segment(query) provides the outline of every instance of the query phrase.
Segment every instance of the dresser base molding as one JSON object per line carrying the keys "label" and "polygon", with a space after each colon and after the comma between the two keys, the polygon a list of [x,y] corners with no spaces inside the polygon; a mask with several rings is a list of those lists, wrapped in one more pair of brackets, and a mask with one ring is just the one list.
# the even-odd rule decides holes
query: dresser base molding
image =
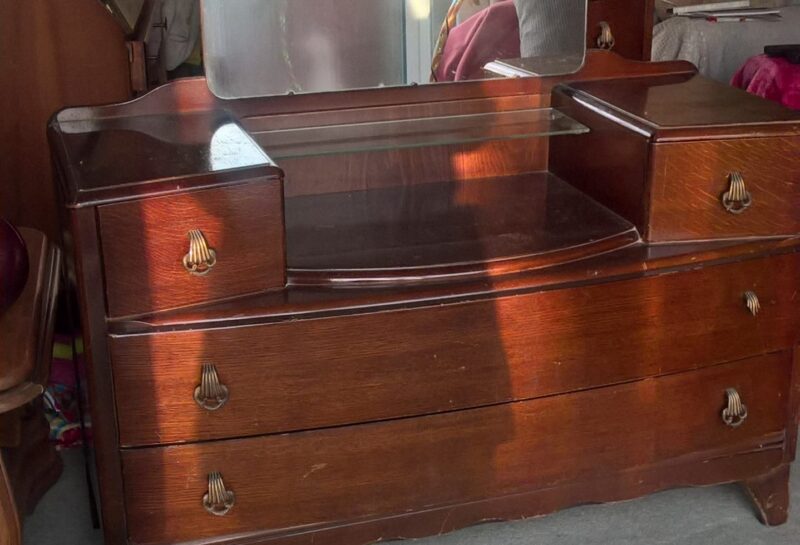
{"label": "dresser base molding", "polygon": [[[786,514],[788,502],[787,488],[790,467],[783,463],[785,444],[770,449],[716,458],[668,463],[631,469],[554,487],[383,518],[276,533],[258,532],[190,541],[192,545],[310,545],[322,543],[329,545],[364,545],[391,540],[412,539],[444,534],[483,523],[512,521],[548,515],[563,509],[576,506],[633,500],[657,492],[680,487],[702,487],[742,482],[756,503],[769,498],[770,517],[781,510]],[[765,523],[771,525],[780,524],[776,518]],[[757,488],[757,496],[751,491]]]}

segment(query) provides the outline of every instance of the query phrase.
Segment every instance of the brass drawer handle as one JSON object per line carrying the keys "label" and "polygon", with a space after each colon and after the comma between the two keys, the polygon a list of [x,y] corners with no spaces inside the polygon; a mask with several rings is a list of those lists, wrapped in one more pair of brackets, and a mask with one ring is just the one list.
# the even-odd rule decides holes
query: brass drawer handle
{"label": "brass drawer handle", "polygon": [[752,205],[752,197],[746,188],[743,176],[740,172],[732,172],[729,176],[730,185],[728,190],[722,195],[722,204],[727,211],[733,214],[741,214]]}
{"label": "brass drawer handle", "polygon": [[195,229],[188,232],[189,244],[189,251],[183,258],[183,267],[191,274],[197,276],[203,276],[209,273],[216,263],[217,259],[215,250],[210,248],[203,234],[200,230]]}
{"label": "brass drawer handle", "polygon": [[722,412],[722,419],[725,424],[733,428],[736,428],[742,425],[748,416],[748,411],[746,406],[742,401],[740,396],[737,390],[733,388],[726,389],[727,405]]}
{"label": "brass drawer handle", "polygon": [[194,399],[199,406],[204,409],[210,411],[215,411],[221,408],[227,402],[229,397],[227,387],[220,382],[216,367],[212,364],[203,364],[201,372],[201,381],[199,386],[195,388],[194,395]]}
{"label": "brass drawer handle", "polygon": [[208,513],[217,516],[224,516],[232,509],[235,503],[235,494],[231,491],[226,489],[220,472],[213,472],[208,475],[208,492],[204,495],[202,500],[203,506]]}
{"label": "brass drawer handle", "polygon": [[748,291],[743,294],[745,305],[750,312],[753,316],[757,316],[761,309],[760,301],[757,295],[752,291]]}
{"label": "brass drawer handle", "polygon": [[602,20],[598,25],[600,28],[600,34],[596,41],[598,48],[602,49],[609,50],[613,49],[615,42],[615,38],[608,23]]}

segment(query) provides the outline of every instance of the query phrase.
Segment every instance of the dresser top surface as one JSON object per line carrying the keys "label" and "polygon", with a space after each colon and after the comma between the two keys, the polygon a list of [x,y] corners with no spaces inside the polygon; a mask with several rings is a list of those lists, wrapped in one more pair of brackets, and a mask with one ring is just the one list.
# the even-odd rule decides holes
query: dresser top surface
{"label": "dresser top surface", "polygon": [[[262,173],[274,169],[274,163],[232,116],[222,111],[164,114],[71,121],[57,121],[53,123],[60,152],[64,154],[68,167],[66,193],[68,204],[78,204],[113,199],[116,194],[128,196],[153,191],[153,184],[169,184],[170,180],[188,177],[199,179],[206,175],[237,172]],[[148,184],[141,192],[134,189],[137,184]],[[192,184],[191,180],[182,179],[183,187]]]}
{"label": "dresser top surface", "polygon": [[759,98],[744,91],[699,75],[685,74],[574,83],[562,88],[568,95],[597,107],[619,115],[649,134],[682,134],[691,135],[693,131],[705,131],[708,136],[716,128],[743,135],[752,135],[756,133],[800,133],[800,112],[795,112],[776,103]]}
{"label": "dresser top surface", "polygon": [[529,260],[541,261],[540,266],[549,266],[625,246],[638,240],[638,234],[632,224],[546,171],[525,174],[470,180],[386,187],[288,198],[285,204],[288,269],[298,283],[302,276],[311,275],[318,281],[323,278],[359,283],[359,278],[370,283],[381,281],[394,285],[419,282],[421,278],[484,276],[497,266],[510,270],[530,266]]}

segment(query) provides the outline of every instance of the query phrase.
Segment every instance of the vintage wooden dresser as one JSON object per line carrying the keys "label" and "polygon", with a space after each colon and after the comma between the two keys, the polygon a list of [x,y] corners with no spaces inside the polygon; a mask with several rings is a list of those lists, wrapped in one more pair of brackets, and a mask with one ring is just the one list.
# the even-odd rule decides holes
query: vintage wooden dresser
{"label": "vintage wooden dresser", "polygon": [[88,354],[106,543],[359,544],[442,533],[474,523],[540,515],[581,503],[627,499],[670,487],[743,482],[766,524],[787,520],[789,464],[794,459],[800,391],[798,344],[800,331],[800,115],[696,75],[691,64],[636,62],[596,50],[577,74],[377,90],[224,101],[212,96],[203,79],[176,81],[128,104],[62,110],[49,127],[64,202]]}

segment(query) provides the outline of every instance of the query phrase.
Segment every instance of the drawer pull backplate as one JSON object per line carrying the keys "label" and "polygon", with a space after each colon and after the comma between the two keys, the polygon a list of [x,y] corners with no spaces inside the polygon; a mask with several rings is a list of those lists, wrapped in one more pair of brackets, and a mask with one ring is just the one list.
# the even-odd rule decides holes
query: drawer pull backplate
{"label": "drawer pull backplate", "polygon": [[734,428],[741,426],[747,418],[748,414],[748,410],[746,406],[742,401],[740,396],[737,390],[733,388],[726,389],[727,405],[722,412],[722,419],[725,424]]}
{"label": "drawer pull backplate", "polygon": [[729,175],[730,187],[722,196],[722,204],[727,211],[733,214],[740,214],[752,205],[752,197],[746,188],[743,176],[740,172],[734,172]]}
{"label": "drawer pull backplate", "polygon": [[197,276],[203,276],[209,273],[216,263],[217,259],[215,250],[210,248],[203,234],[200,230],[195,229],[188,232],[189,244],[189,250],[183,259],[183,267],[191,274]]}
{"label": "drawer pull backplate", "polygon": [[215,411],[221,408],[228,400],[228,388],[220,382],[216,367],[212,364],[204,364],[201,371],[201,381],[199,386],[195,388],[194,395],[194,399],[199,406],[204,409],[210,411]]}
{"label": "drawer pull backplate", "polygon": [[208,491],[203,497],[202,503],[207,512],[216,516],[224,516],[232,509],[235,503],[235,496],[233,492],[226,489],[220,472],[213,472],[208,475]]}

